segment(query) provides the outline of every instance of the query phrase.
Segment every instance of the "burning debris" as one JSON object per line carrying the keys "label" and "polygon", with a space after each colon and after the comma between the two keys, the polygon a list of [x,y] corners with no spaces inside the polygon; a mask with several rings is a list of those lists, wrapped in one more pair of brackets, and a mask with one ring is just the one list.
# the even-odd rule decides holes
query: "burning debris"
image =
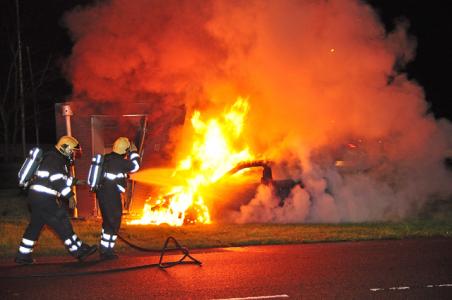
{"label": "burning debris", "polygon": [[[393,31],[387,32],[373,9],[361,0],[304,1],[230,1],[180,0],[162,1],[140,0],[111,0],[68,13],[65,20],[73,35],[75,46],[67,64],[68,75],[73,83],[74,97],[101,103],[110,100],[129,102],[145,99],[147,95],[182,95],[174,98],[166,98],[159,106],[165,115],[166,107],[183,105],[191,112],[191,129],[186,123],[183,135],[174,134],[172,141],[177,166],[168,181],[175,182],[162,194],[168,196],[150,199],[142,222],[155,224],[166,223],[181,226],[186,218],[194,222],[208,223],[215,220],[203,192],[240,162],[260,159],[273,160],[273,176],[303,183],[304,188],[295,184],[282,205],[270,187],[261,184],[250,200],[228,216],[231,222],[333,222],[386,220],[402,218],[415,214],[430,197],[445,198],[452,195],[451,174],[444,166],[444,152],[452,146],[450,124],[444,120],[437,120],[429,113],[422,88],[403,73],[403,66],[414,58],[416,42],[407,32],[408,22],[397,23]],[[343,172],[341,168],[352,154],[358,154],[365,164],[368,157],[378,157],[377,161],[366,165],[365,171]],[[333,147],[349,143],[349,157],[330,158],[319,156],[318,152],[334,153]],[[364,145],[365,150],[345,136],[359,137],[364,144],[382,139],[382,148]],[[238,95],[247,95],[249,100],[230,101]],[[218,112],[225,107],[231,108],[223,114]],[[201,116],[210,116],[209,121],[202,121]]]}

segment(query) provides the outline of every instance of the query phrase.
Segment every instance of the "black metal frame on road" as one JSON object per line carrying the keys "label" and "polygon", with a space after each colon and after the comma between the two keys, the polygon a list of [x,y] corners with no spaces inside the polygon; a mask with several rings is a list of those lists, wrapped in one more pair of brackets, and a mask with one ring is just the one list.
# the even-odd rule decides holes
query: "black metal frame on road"
{"label": "black metal frame on road", "polygon": [[[175,238],[171,236],[168,237],[165,242],[162,249],[143,248],[134,244],[127,240],[122,236],[118,234],[118,238],[132,248],[139,251],[148,252],[161,252],[158,266],[161,268],[168,268],[180,264],[184,263],[201,265],[201,262],[190,255],[189,250],[185,247],[181,246]],[[173,262],[163,262],[163,257],[167,251],[181,251],[184,255],[180,260]],[[174,248],[168,248],[169,241],[173,241],[176,247]],[[192,261],[185,261],[183,260],[188,257]]]}
{"label": "black metal frame on road", "polygon": [[[182,247],[174,237],[170,236],[166,239],[162,249],[145,248],[134,244],[122,236],[118,234],[118,238],[120,239],[130,247],[139,251],[160,253],[159,263],[120,268],[113,268],[102,270],[98,270],[82,272],[46,273],[11,276],[0,276],[1,279],[23,279],[28,278],[65,277],[95,275],[115,273],[139,270],[149,268],[155,268],[166,269],[178,265],[193,264],[201,266],[202,262],[196,259],[191,255],[186,247]],[[172,252],[173,251],[180,251],[183,255],[179,260],[171,262],[163,262],[164,255],[168,252]],[[175,247],[169,249],[168,244],[172,241],[175,245]],[[98,260],[91,262],[95,263],[99,263],[105,260]],[[185,260],[187,258],[190,260]]]}

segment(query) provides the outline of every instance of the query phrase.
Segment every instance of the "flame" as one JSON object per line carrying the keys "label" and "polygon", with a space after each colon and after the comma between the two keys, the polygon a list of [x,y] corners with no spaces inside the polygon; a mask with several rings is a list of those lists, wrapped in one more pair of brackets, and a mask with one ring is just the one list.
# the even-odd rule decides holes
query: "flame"
{"label": "flame", "polygon": [[150,198],[146,201],[142,217],[136,220],[130,220],[128,224],[166,224],[180,226],[186,223],[211,223],[209,211],[202,194],[203,188],[209,186],[217,181],[240,162],[254,159],[247,145],[239,146],[246,116],[249,110],[248,99],[238,97],[235,103],[218,118],[212,118],[207,121],[202,120],[200,111],[195,111],[191,118],[191,124],[194,133],[192,146],[188,155],[180,161],[172,174],[176,178],[185,178],[182,184],[172,187],[166,195],[154,200]]}

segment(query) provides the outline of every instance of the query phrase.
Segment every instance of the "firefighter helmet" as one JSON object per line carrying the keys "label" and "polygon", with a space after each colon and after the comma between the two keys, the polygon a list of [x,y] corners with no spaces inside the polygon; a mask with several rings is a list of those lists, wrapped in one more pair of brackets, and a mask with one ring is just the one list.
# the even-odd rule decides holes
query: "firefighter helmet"
{"label": "firefighter helmet", "polygon": [[55,147],[59,152],[65,156],[72,162],[73,159],[76,153],[77,152],[81,152],[81,148],[78,141],[74,137],[70,136],[62,136],[58,141]]}
{"label": "firefighter helmet", "polygon": [[122,155],[126,154],[129,150],[131,145],[129,139],[125,137],[118,137],[120,138],[116,139],[113,145],[113,152]]}

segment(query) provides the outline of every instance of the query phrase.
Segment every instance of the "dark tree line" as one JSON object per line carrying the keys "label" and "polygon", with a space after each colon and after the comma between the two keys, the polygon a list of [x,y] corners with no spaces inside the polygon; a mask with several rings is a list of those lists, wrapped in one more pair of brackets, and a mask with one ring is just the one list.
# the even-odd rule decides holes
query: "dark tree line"
{"label": "dark tree line", "polygon": [[21,160],[31,146],[46,143],[53,143],[55,138],[54,103],[64,101],[70,94],[70,86],[62,74],[61,62],[70,54],[71,43],[68,34],[61,24],[61,18],[65,11],[71,8],[78,1],[61,1],[5,0],[0,5],[0,141],[0,161],[4,162]]}

